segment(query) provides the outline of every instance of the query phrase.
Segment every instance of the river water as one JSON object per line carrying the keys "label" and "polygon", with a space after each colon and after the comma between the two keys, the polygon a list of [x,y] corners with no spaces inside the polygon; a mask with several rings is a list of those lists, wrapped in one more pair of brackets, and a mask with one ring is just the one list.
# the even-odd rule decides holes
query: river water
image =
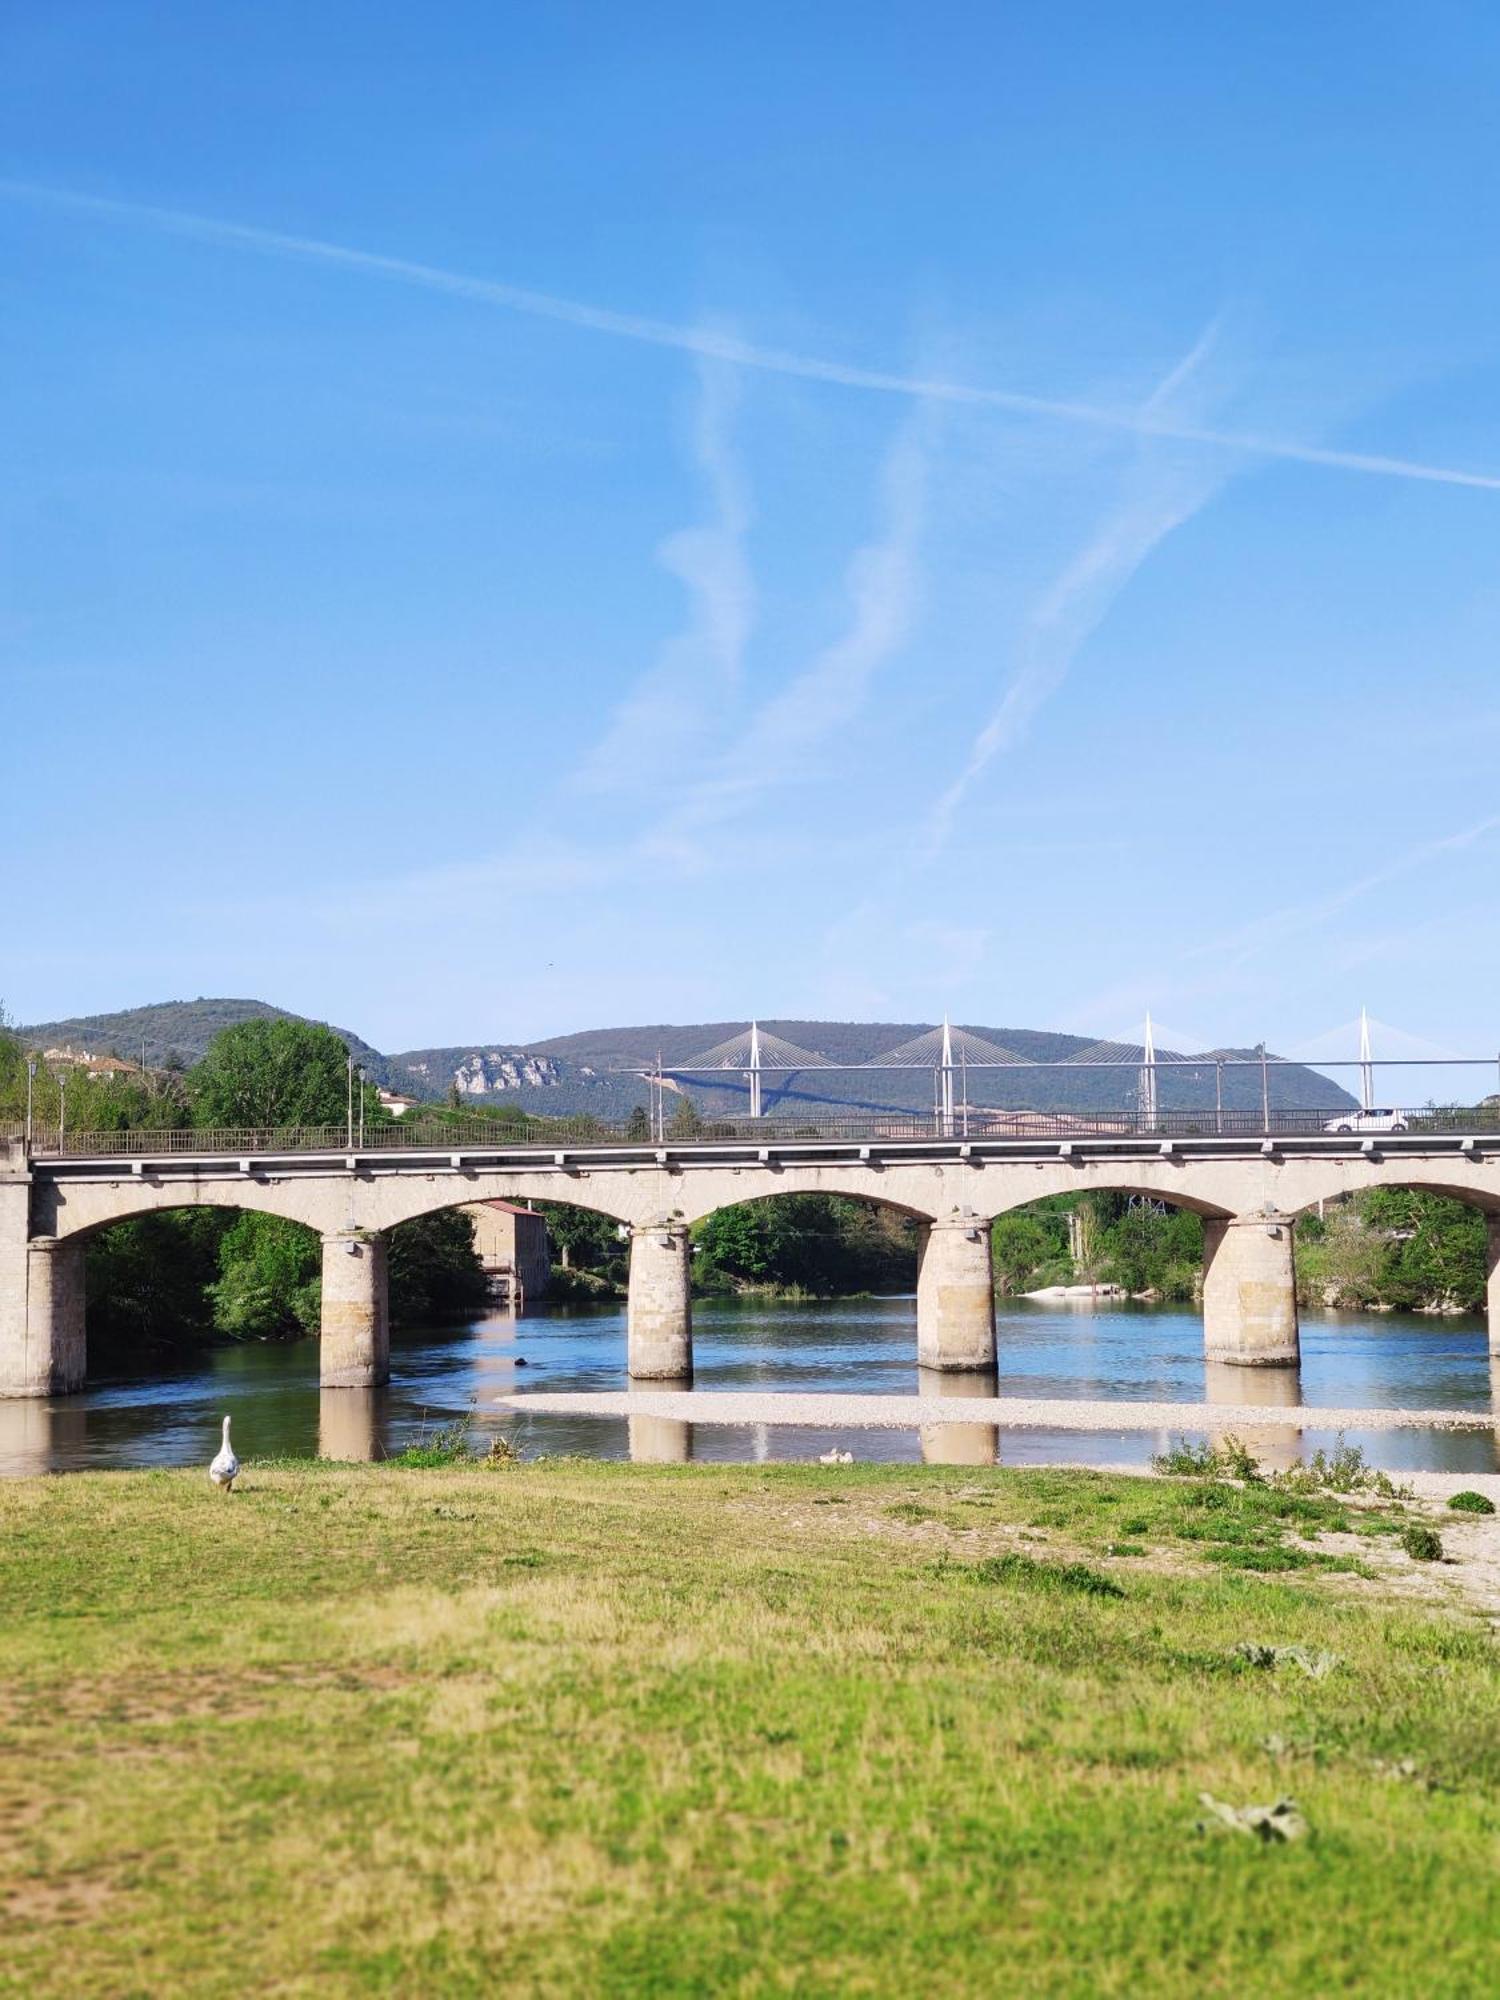
{"label": "river water", "polygon": [[[526,1452],[723,1460],[810,1458],[838,1443],[863,1459],[1142,1464],[1171,1440],[1155,1433],[1010,1430],[962,1425],[840,1433],[779,1426],[729,1427],[578,1416],[520,1416],[496,1408],[497,1398],[527,1391],[626,1389],[624,1305],[557,1305],[513,1317],[501,1312],[450,1326],[398,1332],[392,1340],[392,1383],[382,1391],[318,1390],[318,1343],[234,1346],[202,1351],[180,1365],[95,1380],[84,1394],[47,1403],[0,1401],[0,1474],[205,1463],[217,1446],[219,1418],[230,1411],[241,1457],[312,1456],[361,1459],[386,1456],[468,1414],[478,1443],[500,1430]],[[1301,1371],[1204,1369],[1201,1318],[1187,1307],[1003,1301],[999,1313],[1000,1395],[1145,1401],[1286,1403],[1287,1421],[1246,1437],[1267,1462],[1287,1462],[1335,1439],[1299,1418],[1298,1405],[1500,1411],[1500,1364],[1490,1363],[1484,1320],[1310,1312],[1303,1317]],[[914,1299],[814,1301],[708,1300],[694,1305],[695,1388],[916,1394]],[[1348,1436],[1389,1470],[1500,1471],[1497,1432],[1415,1428]]]}

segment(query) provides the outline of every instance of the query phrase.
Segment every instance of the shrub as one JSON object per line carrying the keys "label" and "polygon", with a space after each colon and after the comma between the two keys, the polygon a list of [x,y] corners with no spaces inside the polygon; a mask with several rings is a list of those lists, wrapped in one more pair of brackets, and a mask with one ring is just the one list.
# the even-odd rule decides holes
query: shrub
{"label": "shrub", "polygon": [[1219,1441],[1193,1445],[1180,1441],[1168,1451],[1154,1456],[1151,1461],[1153,1470],[1162,1475],[1186,1478],[1234,1479],[1249,1484],[1263,1484],[1263,1475],[1257,1461],[1239,1439],[1227,1434]]}
{"label": "shrub", "polygon": [[1476,1491],[1466,1489],[1452,1495],[1447,1503],[1450,1510],[1480,1515],[1493,1515],[1496,1511],[1495,1504],[1484,1495]]}
{"label": "shrub", "polygon": [[470,1463],[473,1457],[469,1419],[465,1417],[434,1431],[430,1436],[424,1431],[417,1441],[394,1457],[393,1464],[409,1469],[428,1469]]}
{"label": "shrub", "polygon": [[1277,1475],[1277,1484],[1291,1492],[1335,1491],[1340,1493],[1369,1492],[1385,1498],[1410,1497],[1410,1488],[1398,1488],[1385,1472],[1369,1465],[1361,1447],[1346,1445],[1341,1434],[1331,1454],[1319,1448],[1304,1466],[1295,1467]]}
{"label": "shrub", "polygon": [[1408,1556],[1417,1561],[1438,1561],[1443,1559],[1443,1549],[1440,1535],[1432,1528],[1422,1523],[1411,1523],[1403,1530],[1401,1536],[1401,1545]]}

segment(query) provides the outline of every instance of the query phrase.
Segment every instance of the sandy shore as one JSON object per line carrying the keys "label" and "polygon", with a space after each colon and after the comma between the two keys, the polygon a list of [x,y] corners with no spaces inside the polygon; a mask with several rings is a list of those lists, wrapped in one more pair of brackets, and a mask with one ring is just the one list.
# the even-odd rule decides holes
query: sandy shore
{"label": "sandy shore", "polygon": [[1493,1412],[1418,1409],[964,1397],[934,1399],[913,1396],[803,1393],[640,1390],[624,1392],[534,1392],[496,1399],[501,1407],[541,1414],[668,1418],[715,1425],[789,1425],[828,1430],[859,1428],[908,1429],[949,1423],[998,1425],[1005,1428],[1099,1432],[1158,1431],[1181,1433],[1236,1431],[1270,1426],[1320,1432],[1368,1432],[1411,1428],[1490,1431],[1498,1426]]}

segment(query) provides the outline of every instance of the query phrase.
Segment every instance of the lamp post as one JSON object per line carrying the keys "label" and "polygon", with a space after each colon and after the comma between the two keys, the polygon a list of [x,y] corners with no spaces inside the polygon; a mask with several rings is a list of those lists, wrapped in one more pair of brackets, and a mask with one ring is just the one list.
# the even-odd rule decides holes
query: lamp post
{"label": "lamp post", "polygon": [[65,1140],[66,1124],[65,1113],[68,1072],[65,1068],[53,1073],[58,1086],[59,1101],[58,1151],[61,1155],[65,1149]]}
{"label": "lamp post", "polygon": [[27,1062],[27,1086],[25,1137],[28,1154],[32,1146],[34,1129],[34,1091],[37,1063],[35,1056],[30,1056]]}
{"label": "lamp post", "polygon": [[359,1084],[358,1115],[358,1139],[359,1149],[363,1151],[365,1140],[365,1085],[366,1081],[364,1069],[361,1065],[358,1070]]}
{"label": "lamp post", "polygon": [[346,1145],[351,1151],[354,1143],[354,1077],[355,1063],[351,1053],[347,1058],[346,1133]]}

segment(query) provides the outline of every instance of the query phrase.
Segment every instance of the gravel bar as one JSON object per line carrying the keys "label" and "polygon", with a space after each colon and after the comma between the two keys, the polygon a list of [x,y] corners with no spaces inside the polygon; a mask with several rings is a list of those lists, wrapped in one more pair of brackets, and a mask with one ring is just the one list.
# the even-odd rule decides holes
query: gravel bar
{"label": "gravel bar", "polygon": [[790,1425],[820,1429],[907,1429],[949,1423],[988,1424],[1010,1429],[1098,1431],[1239,1431],[1270,1426],[1310,1431],[1361,1432],[1410,1428],[1488,1431],[1500,1422],[1493,1412],[1435,1409],[1230,1405],[1198,1403],[954,1397],[937,1399],[894,1395],[641,1390],[625,1392],[532,1392],[495,1399],[500,1407],[539,1414],[670,1418],[715,1425]]}

